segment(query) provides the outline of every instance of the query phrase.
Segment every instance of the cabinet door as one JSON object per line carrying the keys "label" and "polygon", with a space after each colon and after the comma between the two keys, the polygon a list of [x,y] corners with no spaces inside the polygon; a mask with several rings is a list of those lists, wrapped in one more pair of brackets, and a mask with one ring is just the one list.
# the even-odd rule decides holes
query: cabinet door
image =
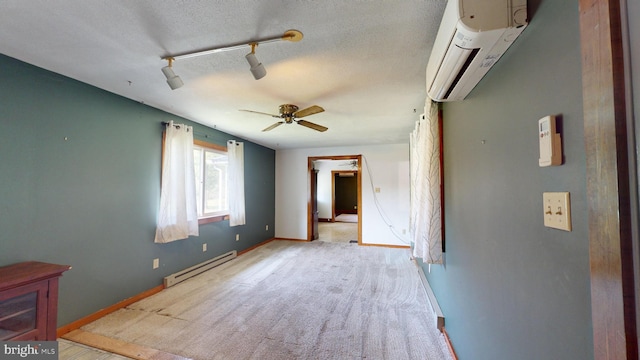
{"label": "cabinet door", "polygon": [[47,305],[47,282],[45,281],[13,289],[0,293],[0,341],[4,341],[11,340],[15,341],[38,340],[45,340],[46,333]]}

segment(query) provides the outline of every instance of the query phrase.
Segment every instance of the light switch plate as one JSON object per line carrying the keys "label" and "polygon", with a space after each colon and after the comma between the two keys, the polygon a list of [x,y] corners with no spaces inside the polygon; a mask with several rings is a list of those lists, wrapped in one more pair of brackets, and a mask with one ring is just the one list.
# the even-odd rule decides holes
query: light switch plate
{"label": "light switch plate", "polygon": [[543,192],[544,226],[567,231],[571,231],[571,221],[570,198],[569,192]]}

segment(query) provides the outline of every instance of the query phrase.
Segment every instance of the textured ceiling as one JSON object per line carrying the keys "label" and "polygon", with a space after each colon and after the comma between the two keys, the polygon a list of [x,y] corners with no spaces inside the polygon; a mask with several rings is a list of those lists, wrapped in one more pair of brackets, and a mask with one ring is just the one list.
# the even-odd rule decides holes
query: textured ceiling
{"label": "textured ceiling", "polygon": [[[3,0],[0,4],[0,52],[4,54],[163,110],[275,149],[374,144],[405,143],[416,119],[423,109],[426,93],[424,88],[426,64],[447,0],[345,0],[341,1],[281,0],[254,1],[172,0]],[[185,83],[184,87],[171,91],[160,69],[167,64],[161,58],[166,55],[280,35],[290,29],[297,29],[305,35],[300,42],[283,41],[259,45],[255,53],[267,70],[267,77],[254,81],[244,57],[249,48],[176,61],[172,67]],[[294,124],[281,126],[269,132],[260,131],[277,120],[267,116],[237,111],[243,108],[277,115],[279,104],[296,103],[301,109],[311,105],[321,105],[326,111],[304,118],[330,128],[322,133]]]}

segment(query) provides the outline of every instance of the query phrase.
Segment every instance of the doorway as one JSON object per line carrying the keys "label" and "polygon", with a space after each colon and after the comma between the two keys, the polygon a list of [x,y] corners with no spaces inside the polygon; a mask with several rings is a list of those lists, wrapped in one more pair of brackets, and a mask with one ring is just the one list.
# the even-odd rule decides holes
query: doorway
{"label": "doorway", "polygon": [[[307,213],[307,240],[311,241],[318,238],[318,223],[319,219],[318,212],[318,173],[314,165],[316,161],[327,160],[348,161],[352,161],[355,168],[348,171],[355,174],[357,204],[355,206],[358,214],[357,229],[357,243],[362,245],[362,200],[361,181],[362,155],[337,155],[333,156],[322,156],[308,157],[308,181],[309,187]],[[335,213],[332,212],[331,219],[335,222]]]}

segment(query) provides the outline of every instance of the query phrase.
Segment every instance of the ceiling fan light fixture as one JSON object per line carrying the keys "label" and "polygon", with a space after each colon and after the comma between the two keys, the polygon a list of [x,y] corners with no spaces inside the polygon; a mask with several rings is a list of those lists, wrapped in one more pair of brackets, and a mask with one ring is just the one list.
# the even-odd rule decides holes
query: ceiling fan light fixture
{"label": "ceiling fan light fixture", "polygon": [[183,86],[184,84],[180,77],[175,74],[172,68],[172,63],[173,59],[169,57],[168,61],[168,65],[162,68],[162,71],[165,76],[167,80],[167,83],[170,87],[173,90],[177,89]]}
{"label": "ceiling fan light fixture", "polygon": [[291,104],[283,104],[279,106],[279,115],[275,115],[267,113],[250,110],[239,110],[242,111],[256,113],[269,116],[280,119],[282,120],[262,130],[264,132],[269,131],[283,124],[290,124],[295,123],[320,132],[324,132],[328,130],[328,128],[324,126],[301,119],[303,117],[304,117],[319,113],[324,112],[323,108],[317,105],[310,106],[301,110],[300,111],[298,106]]}
{"label": "ceiling fan light fixture", "polygon": [[266,70],[264,66],[260,63],[255,54],[255,46],[258,44],[252,43],[251,46],[251,52],[246,55],[245,57],[250,66],[250,70],[255,80],[258,80],[266,76]]}

